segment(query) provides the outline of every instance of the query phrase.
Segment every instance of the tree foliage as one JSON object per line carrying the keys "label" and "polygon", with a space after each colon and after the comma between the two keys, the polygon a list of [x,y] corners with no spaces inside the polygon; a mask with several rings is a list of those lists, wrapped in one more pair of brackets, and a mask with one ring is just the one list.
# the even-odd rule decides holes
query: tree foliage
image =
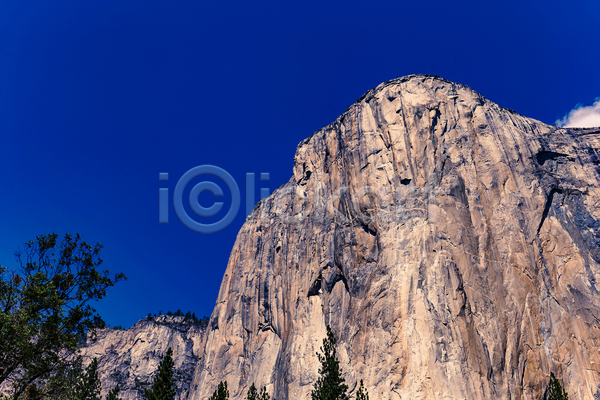
{"label": "tree foliage", "polygon": [[221,381],[213,394],[209,399],[210,400],[229,400],[229,392],[227,386],[227,382],[225,381]]}
{"label": "tree foliage", "polygon": [[[75,399],[75,388],[84,373],[82,366],[82,360],[80,356],[71,354],[68,360],[58,367],[54,374],[47,379],[29,384],[24,393],[25,399],[34,399],[38,398],[46,400],[52,399],[61,400],[70,400]],[[13,400],[20,397],[13,396]]]}
{"label": "tree foliage", "polygon": [[[98,373],[98,362],[95,357],[86,368],[82,368],[82,361],[81,357],[77,357],[75,361],[65,370],[61,370],[46,381],[40,382],[40,386],[36,383],[30,384],[18,399],[27,400],[101,400],[101,384]],[[120,400],[117,396],[120,389],[118,386],[110,391],[105,400]],[[8,399],[17,399],[17,397],[12,396]],[[1,395],[0,399],[4,399]]]}
{"label": "tree foliage", "polygon": [[551,373],[550,381],[549,383],[547,400],[568,400],[568,394],[563,388],[561,384],[555,376],[554,373]]}
{"label": "tree foliage", "polygon": [[109,392],[106,397],[106,400],[120,400],[120,398],[118,396],[118,395],[120,391],[120,386],[118,385],[109,391]]}
{"label": "tree foliage", "polygon": [[104,323],[90,302],[101,299],[106,295],[107,289],[126,277],[121,273],[111,276],[110,271],[97,269],[103,262],[99,256],[103,245],[90,245],[83,241],[79,235],[73,236],[67,234],[61,242],[56,234],[38,236],[35,240],[25,243],[23,248],[15,253],[18,264],[16,271],[0,266],[0,384],[10,383],[13,398],[18,398],[32,391],[34,385],[44,398],[49,398],[48,390],[65,390],[64,376],[68,375],[77,362],[76,352],[78,340],[91,330],[104,327]]}
{"label": "tree foliage", "polygon": [[94,358],[77,380],[74,390],[74,400],[101,400],[100,391],[101,393],[101,383],[99,379],[97,368],[98,364],[97,358]]}
{"label": "tree foliage", "polygon": [[335,346],[337,341],[329,325],[327,328],[327,337],[323,339],[323,344],[320,350],[322,354],[316,353],[321,365],[319,372],[320,376],[314,385],[313,391],[311,393],[311,400],[350,400],[347,392],[348,388],[342,375],[336,354],[336,350]]}
{"label": "tree foliage", "polygon": [[267,391],[266,387],[263,387],[259,395],[258,400],[270,400],[270,396]]}
{"label": "tree foliage", "polygon": [[266,387],[262,387],[260,394],[257,390],[254,384],[253,382],[247,394],[247,400],[270,400],[270,396],[267,391]]}
{"label": "tree foliage", "polygon": [[173,379],[174,373],[174,365],[172,348],[169,348],[165,356],[161,361],[159,365],[158,370],[150,390],[146,390],[144,395],[147,400],[174,400],[176,393],[176,387]]}
{"label": "tree foliage", "polygon": [[369,400],[368,392],[367,391],[365,387],[364,386],[363,381],[361,378],[359,388],[356,395],[356,400]]}
{"label": "tree foliage", "polygon": [[[205,327],[208,325],[209,317],[205,316],[202,318],[198,318],[193,312],[188,311],[184,314],[180,309],[175,312],[169,311],[165,314],[168,316],[183,316],[186,320],[191,321],[195,324]],[[155,313],[149,313],[146,318],[147,320],[151,320],[156,317],[162,315],[162,311],[159,311],[158,315]]]}
{"label": "tree foliage", "polygon": [[256,388],[254,383],[252,383],[252,384],[248,391],[247,396],[247,400],[258,400],[258,392]]}

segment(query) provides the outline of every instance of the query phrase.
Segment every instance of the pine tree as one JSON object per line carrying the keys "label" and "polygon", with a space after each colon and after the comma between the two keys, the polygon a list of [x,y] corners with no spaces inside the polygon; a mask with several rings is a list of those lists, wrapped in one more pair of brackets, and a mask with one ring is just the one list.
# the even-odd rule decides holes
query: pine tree
{"label": "pine tree", "polygon": [[218,386],[218,387],[213,394],[209,399],[210,400],[229,400],[229,392],[227,388],[227,382],[225,381],[221,381]]}
{"label": "pine tree", "polygon": [[118,385],[115,387],[110,391],[109,392],[106,397],[106,400],[120,400],[119,396],[118,398],[118,394],[120,391],[120,386]]}
{"label": "pine tree", "polygon": [[319,371],[320,376],[315,384],[311,396],[311,400],[349,400],[347,392],[348,388],[342,375],[336,355],[336,350],[335,346],[337,341],[329,325],[327,327],[327,337],[323,339],[323,345],[320,350],[323,354],[316,353],[322,368]]}
{"label": "pine tree", "polygon": [[253,382],[247,394],[247,400],[270,400],[270,396],[267,391],[265,386],[261,388],[260,394],[257,390],[254,384]]}
{"label": "pine tree", "polygon": [[267,392],[266,387],[263,387],[258,398],[258,400],[270,400],[270,396]]}
{"label": "pine tree", "polygon": [[253,382],[252,384],[248,391],[247,396],[247,400],[258,400],[258,392]]}
{"label": "pine tree", "polygon": [[367,391],[364,387],[363,380],[361,379],[359,388],[356,395],[356,400],[369,400],[368,392]]}
{"label": "pine tree", "polygon": [[566,391],[562,387],[560,383],[552,372],[548,388],[548,395],[547,400],[568,400],[568,395]]}
{"label": "pine tree", "polygon": [[171,348],[169,348],[165,356],[158,366],[158,370],[150,390],[146,389],[144,395],[147,400],[174,400],[176,393],[176,387],[173,380],[174,370],[173,352]]}
{"label": "pine tree", "polygon": [[97,358],[94,358],[92,361],[81,375],[76,384],[74,390],[74,396],[75,400],[101,400],[100,391],[101,393],[101,383],[99,379],[97,368],[98,364]]}

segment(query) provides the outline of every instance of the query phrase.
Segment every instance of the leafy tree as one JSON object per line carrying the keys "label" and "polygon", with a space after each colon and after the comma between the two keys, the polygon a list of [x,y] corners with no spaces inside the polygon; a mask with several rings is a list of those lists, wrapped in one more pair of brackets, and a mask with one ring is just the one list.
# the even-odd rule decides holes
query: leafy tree
{"label": "leafy tree", "polygon": [[311,396],[311,400],[349,400],[347,392],[348,388],[342,375],[336,354],[336,350],[335,346],[337,341],[329,325],[327,328],[327,337],[323,339],[323,345],[320,350],[324,354],[316,353],[321,365],[319,372],[320,376],[315,384]]}
{"label": "leafy tree", "polygon": [[72,354],[69,361],[60,366],[57,370],[56,373],[42,383],[43,386],[44,400],[50,399],[59,400],[71,400],[76,399],[75,395],[77,386],[79,385],[83,377],[86,372],[82,365],[82,356]]}
{"label": "leafy tree", "polygon": [[67,233],[61,243],[56,234],[38,236],[35,240],[25,243],[23,249],[15,253],[19,269],[11,271],[0,265],[0,383],[12,382],[11,395],[17,400],[33,383],[44,398],[51,398],[45,393],[49,390],[66,390],[64,378],[76,363],[77,358],[75,353],[79,339],[91,330],[104,327],[104,323],[90,302],[104,298],[109,287],[126,277],[120,273],[111,277],[108,270],[97,270],[103,261],[99,256],[103,245],[97,244],[92,246],[81,240],[80,235],[72,236]]}
{"label": "leafy tree", "polygon": [[81,374],[74,388],[74,400],[101,400],[100,391],[101,393],[101,383],[99,379],[97,368],[98,364],[97,358],[94,358],[90,364],[89,364],[84,373]]}
{"label": "leafy tree", "polygon": [[363,380],[361,379],[360,383],[359,388],[356,395],[356,400],[369,400],[368,392],[367,391],[364,387]]}
{"label": "leafy tree", "polygon": [[117,386],[110,390],[106,397],[106,400],[120,400],[120,398],[118,396],[118,395],[120,391],[120,387],[118,384]]}
{"label": "leafy tree", "polygon": [[210,400],[229,400],[229,392],[227,386],[227,382],[225,381],[221,381],[213,394],[209,399]]}
{"label": "leafy tree", "polygon": [[549,383],[547,400],[568,400],[568,395],[566,391],[565,391],[560,383],[553,373],[551,373],[550,381]]}
{"label": "leafy tree", "polygon": [[72,363],[63,369],[59,370],[55,375],[43,382],[39,389],[35,384],[31,384],[25,391],[25,399],[37,399],[50,400],[101,400],[101,383],[98,374],[98,362],[96,358],[84,369],[82,366],[82,360],[81,356],[77,356]]}
{"label": "leafy tree", "polygon": [[[98,362],[96,358],[84,369],[82,367],[82,360],[79,355],[73,364],[65,371],[61,371],[44,383],[43,391],[39,390],[35,384],[30,385],[25,391],[25,400],[101,400],[101,384],[98,373]],[[120,389],[118,385],[106,395],[106,400],[120,400],[118,396]]]}
{"label": "leafy tree", "polygon": [[165,356],[159,365],[158,370],[150,390],[146,389],[144,395],[147,400],[174,400],[176,393],[176,387],[173,380],[174,370],[173,352],[171,347],[169,348]]}
{"label": "leafy tree", "polygon": [[41,393],[35,384],[31,384],[26,388],[25,393],[25,400],[43,400],[43,397]]}

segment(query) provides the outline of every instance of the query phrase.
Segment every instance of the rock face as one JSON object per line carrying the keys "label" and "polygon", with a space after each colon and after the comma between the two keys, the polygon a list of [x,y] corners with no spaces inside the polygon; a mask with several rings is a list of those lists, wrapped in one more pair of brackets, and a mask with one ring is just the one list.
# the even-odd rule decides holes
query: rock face
{"label": "rock face", "polygon": [[196,365],[199,361],[204,343],[204,335],[206,328],[190,319],[179,316],[163,316],[149,317],[140,321],[128,330],[117,330],[108,328],[98,331],[95,338],[88,337],[85,347],[81,348],[84,361],[88,362],[94,357],[98,357],[98,369],[104,395],[115,386],[119,384],[121,388],[120,397],[124,400],[142,400],[144,389],[150,388],[159,364],[170,346],[174,350],[175,378],[178,387],[177,399],[183,399],[187,398]]}
{"label": "rock face", "polygon": [[[329,323],[338,339],[338,355],[351,391],[362,378],[372,399],[541,399],[552,371],[563,383],[572,399],[600,399],[600,300],[599,291],[600,267],[600,129],[560,129],[519,115],[490,102],[468,87],[429,76],[415,75],[386,82],[365,94],[335,121],[298,145],[292,179],[256,207],[239,233],[228,264],[190,392],[189,399],[206,400],[221,380],[228,380],[232,400],[242,400],[251,383],[267,387],[277,400],[308,400],[319,367],[316,355]],[[168,345],[157,340],[162,352]]]}

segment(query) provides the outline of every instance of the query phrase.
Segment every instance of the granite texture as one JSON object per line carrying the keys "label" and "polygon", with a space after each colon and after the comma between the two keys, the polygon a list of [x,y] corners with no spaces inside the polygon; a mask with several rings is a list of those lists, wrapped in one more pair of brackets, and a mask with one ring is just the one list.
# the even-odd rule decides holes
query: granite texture
{"label": "granite texture", "polygon": [[128,330],[121,330],[108,328],[97,331],[95,335],[89,335],[85,344],[80,350],[86,365],[95,357],[98,358],[98,369],[103,391],[103,396],[117,384],[121,386],[120,398],[124,400],[142,400],[144,389],[149,389],[161,361],[170,346],[173,350],[174,366],[178,400],[187,398],[195,368],[199,361],[204,345],[205,327],[188,318],[164,315],[141,320]]}
{"label": "granite texture", "polygon": [[552,371],[563,382],[572,399],[600,399],[600,298],[599,294],[600,232],[600,129],[560,129],[520,115],[489,101],[468,87],[431,76],[414,75],[383,83],[363,96],[332,123],[298,145],[291,180],[256,206],[237,236],[198,359],[189,399],[206,400],[221,380],[228,380],[232,400],[242,400],[251,383],[266,387],[279,400],[308,399],[320,367],[316,356],[329,323],[339,341],[338,350],[345,379],[353,392],[362,378],[373,400],[422,399],[541,399]]}

